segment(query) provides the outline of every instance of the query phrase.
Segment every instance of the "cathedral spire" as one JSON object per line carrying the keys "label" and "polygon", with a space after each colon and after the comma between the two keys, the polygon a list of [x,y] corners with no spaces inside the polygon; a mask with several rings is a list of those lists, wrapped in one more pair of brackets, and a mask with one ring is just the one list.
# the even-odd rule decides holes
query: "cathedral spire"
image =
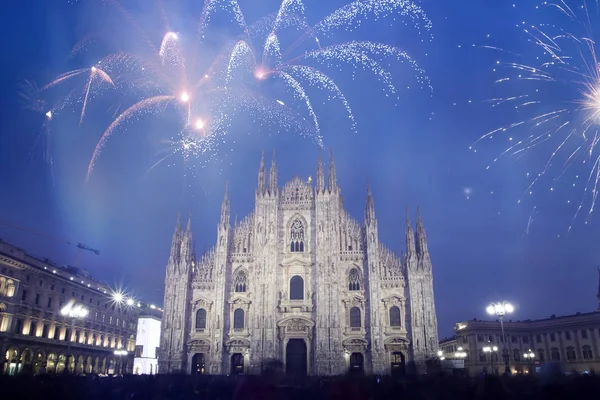
{"label": "cathedral spire", "polygon": [[324,167],[323,166],[322,154],[321,149],[319,149],[318,158],[317,168],[316,185],[316,189],[317,193],[324,193],[325,189]]}
{"label": "cathedral spire", "polygon": [[330,147],[330,153],[329,172],[328,181],[329,187],[329,191],[334,193],[337,189],[336,171],[334,162],[332,149]]}
{"label": "cathedral spire", "polygon": [[272,162],[269,174],[269,191],[271,195],[275,195],[277,193],[278,187],[278,175],[276,163],[276,155],[275,148],[273,151]]}
{"label": "cathedral spire", "polygon": [[599,280],[598,285],[598,290],[597,297],[599,306],[598,311],[600,311],[600,267],[598,267]]}
{"label": "cathedral spire", "polygon": [[228,181],[226,181],[224,198],[222,203],[221,212],[220,225],[223,229],[224,228],[229,224],[230,212],[230,203],[228,197]]}
{"label": "cathedral spire", "polygon": [[406,245],[406,256],[408,260],[414,258],[416,253],[415,248],[415,238],[414,233],[412,229],[409,215],[408,206],[406,212],[406,231],[405,235]]}
{"label": "cathedral spire", "polygon": [[417,208],[416,217],[416,243],[417,257],[421,258],[426,255],[428,255],[427,241],[425,231],[421,217],[420,208]]}
{"label": "cathedral spire", "polygon": [[264,195],[266,190],[266,176],[265,169],[264,156],[264,152],[263,150],[262,154],[260,166],[258,176],[258,184],[257,193],[260,195]]}
{"label": "cathedral spire", "polygon": [[191,232],[191,219],[192,215],[191,210],[189,213],[187,226],[186,230],[186,234],[190,234]]}
{"label": "cathedral spire", "polygon": [[179,212],[177,216],[176,224],[172,239],[172,243],[170,253],[170,258],[167,267],[167,272],[175,270],[176,266],[179,262],[181,255],[181,245],[183,238],[183,233],[181,225],[181,217]]}
{"label": "cathedral spire", "polygon": [[371,192],[370,183],[369,179],[367,179],[367,196],[366,200],[365,219],[366,225],[368,226],[372,225],[375,221],[375,215],[374,202],[373,197]]}

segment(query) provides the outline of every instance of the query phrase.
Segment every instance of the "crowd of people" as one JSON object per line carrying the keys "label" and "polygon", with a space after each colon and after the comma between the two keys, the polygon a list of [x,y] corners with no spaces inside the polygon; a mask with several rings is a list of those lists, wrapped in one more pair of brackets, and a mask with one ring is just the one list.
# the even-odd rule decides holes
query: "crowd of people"
{"label": "crowd of people", "polygon": [[190,399],[207,400],[293,400],[305,399],[312,400],[328,399],[335,400],[407,399],[414,400],[449,400],[460,399],[513,400],[595,399],[600,397],[600,378],[594,375],[537,374],[533,376],[495,376],[461,377],[448,376],[440,373],[394,379],[387,377],[366,376],[351,374],[341,377],[310,377],[302,379],[291,379],[283,374],[279,368],[266,369],[261,376],[221,377],[217,376],[152,375],[113,377],[83,376],[1,376],[2,400],[23,399],[56,399],[65,400],[78,399],[101,400],[115,399],[122,400],[186,400]]}

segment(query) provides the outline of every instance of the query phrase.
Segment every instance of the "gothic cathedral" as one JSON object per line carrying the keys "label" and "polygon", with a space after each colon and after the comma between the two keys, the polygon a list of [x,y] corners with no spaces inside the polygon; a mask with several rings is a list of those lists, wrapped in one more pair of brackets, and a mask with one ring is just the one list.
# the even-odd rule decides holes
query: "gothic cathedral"
{"label": "gothic cathedral", "polygon": [[406,223],[406,248],[400,258],[380,242],[373,198],[368,187],[364,223],[359,223],[344,210],[341,189],[337,186],[335,162],[330,157],[327,187],[323,162],[319,156],[315,184],[297,177],[279,188],[275,155],[267,179],[263,157],[259,169],[254,212],[230,227],[230,204],[226,188],[217,231],[217,245],[199,259],[195,255],[195,244],[189,221],[185,232],[177,222],[166,272],[159,369],[163,373],[258,374],[266,360],[277,359],[282,361],[288,374],[303,375],[338,375],[353,369],[369,374],[401,374],[411,360],[419,370],[438,350],[437,321],[434,302],[432,268],[424,227],[418,210],[415,234],[407,217]]}

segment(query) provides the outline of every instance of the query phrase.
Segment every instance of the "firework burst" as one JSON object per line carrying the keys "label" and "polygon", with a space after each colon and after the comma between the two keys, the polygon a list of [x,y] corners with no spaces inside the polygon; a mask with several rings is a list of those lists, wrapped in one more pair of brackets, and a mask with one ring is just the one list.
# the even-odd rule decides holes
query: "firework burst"
{"label": "firework burst", "polygon": [[[538,9],[546,16],[560,17],[560,22],[551,24],[543,23],[532,25],[523,22],[520,27],[528,41],[528,50],[522,56],[493,45],[483,46],[498,52],[500,58],[507,56],[511,59],[505,62],[498,60],[494,71],[497,75],[495,82],[506,95],[489,100],[492,106],[512,115],[516,115],[514,120],[481,136],[471,148],[474,152],[483,139],[495,139],[508,144],[493,161],[495,163],[506,156],[522,157],[533,151],[533,158],[546,154],[537,172],[526,174],[530,181],[519,202],[539,191],[553,193],[561,189],[579,188],[578,199],[566,199],[566,203],[575,207],[573,218],[568,228],[569,232],[578,216],[585,212],[585,223],[589,223],[597,201],[600,179],[600,154],[598,146],[600,142],[600,65],[597,57],[594,33],[600,25],[597,11],[588,7],[598,8],[596,2],[559,0],[555,3],[545,2]],[[540,207],[535,204],[527,226],[528,233],[534,216],[540,212]]]}
{"label": "firework burst", "polygon": [[[79,122],[84,121],[90,100],[98,96],[109,88],[127,94],[129,102],[118,105],[115,117],[101,136],[90,160],[87,177],[89,179],[104,149],[113,137],[146,116],[177,115],[180,122],[175,134],[167,140],[168,150],[156,165],[174,155],[181,155],[186,162],[200,158],[204,160],[216,156],[219,146],[230,131],[235,118],[244,115],[264,127],[274,126],[291,131],[299,131],[302,136],[312,138],[322,147],[319,112],[312,94],[315,90],[343,106],[352,132],[357,132],[357,123],[349,100],[330,71],[346,68],[352,71],[361,69],[370,73],[380,82],[386,95],[398,93],[391,70],[392,62],[405,63],[410,67],[417,82],[426,90],[432,90],[426,74],[405,51],[388,44],[368,41],[349,41],[338,43],[323,43],[335,38],[335,32],[340,29],[350,32],[370,18],[375,20],[390,16],[397,17],[421,33],[430,31],[432,24],[423,10],[416,2],[405,0],[356,0],[336,10],[314,25],[308,23],[302,0],[283,0],[276,13],[249,25],[237,0],[206,0],[199,19],[198,34],[172,31],[165,33],[159,46],[155,46],[123,6],[114,0],[109,2],[131,22],[133,34],[138,34],[147,47],[143,52],[122,52],[111,55],[90,67],[77,69],[63,74],[40,89],[44,93],[78,79],[79,84],[66,95],[58,108],[46,110],[48,119],[55,119],[57,110],[76,104],[81,105]],[[222,45],[215,46],[211,40],[212,25],[219,13],[231,16],[233,36]],[[289,46],[282,46],[282,34],[288,39],[291,31],[297,34]],[[79,54],[87,40],[77,44],[73,52]],[[159,1],[163,21],[168,19],[163,4]],[[284,88],[283,93],[274,93],[273,87]]]}

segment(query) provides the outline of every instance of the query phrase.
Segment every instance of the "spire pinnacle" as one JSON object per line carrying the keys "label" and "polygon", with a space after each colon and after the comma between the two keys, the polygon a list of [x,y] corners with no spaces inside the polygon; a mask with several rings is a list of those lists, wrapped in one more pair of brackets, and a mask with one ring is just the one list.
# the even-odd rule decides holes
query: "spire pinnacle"
{"label": "spire pinnacle", "polygon": [[261,159],[258,176],[258,184],[257,193],[261,195],[264,195],[266,190],[266,177],[264,161],[264,151],[263,149]]}
{"label": "spire pinnacle", "polygon": [[316,192],[319,193],[324,193],[325,191],[325,182],[324,171],[321,148],[319,148],[318,155],[317,165],[316,182]]}
{"label": "spire pinnacle", "polygon": [[179,211],[177,214],[176,225],[175,229],[177,233],[181,228],[181,215]]}
{"label": "spire pinnacle", "polygon": [[230,210],[230,203],[228,197],[228,181],[226,181],[224,198],[222,204],[221,211],[220,226],[224,228],[229,224]]}
{"label": "spire pinnacle", "polygon": [[599,309],[598,309],[600,312],[600,265],[598,268],[599,279],[598,286],[598,290],[597,297],[599,305]]}
{"label": "spire pinnacle", "polygon": [[412,230],[408,207],[406,207],[406,230],[405,234],[406,246],[406,256],[408,260],[414,257],[416,253],[415,248],[415,238],[413,230]]}
{"label": "spire pinnacle", "polygon": [[420,209],[418,206],[416,214],[416,248],[418,257],[420,258],[428,255],[427,241],[424,227],[421,215]]}
{"label": "spire pinnacle", "polygon": [[330,193],[336,191],[337,187],[337,183],[335,166],[334,161],[332,148],[330,148],[330,153],[329,172],[328,181]]}
{"label": "spire pinnacle", "polygon": [[277,192],[278,188],[278,175],[276,163],[276,152],[274,148],[272,158],[272,162],[269,174],[269,188],[268,188],[271,195],[273,195]]}
{"label": "spire pinnacle", "polygon": [[374,202],[371,191],[370,186],[369,178],[367,178],[367,196],[366,200],[365,219],[366,223],[368,226],[375,222],[375,217]]}
{"label": "spire pinnacle", "polygon": [[192,212],[190,211],[188,216],[188,220],[186,232],[191,232],[191,224]]}

